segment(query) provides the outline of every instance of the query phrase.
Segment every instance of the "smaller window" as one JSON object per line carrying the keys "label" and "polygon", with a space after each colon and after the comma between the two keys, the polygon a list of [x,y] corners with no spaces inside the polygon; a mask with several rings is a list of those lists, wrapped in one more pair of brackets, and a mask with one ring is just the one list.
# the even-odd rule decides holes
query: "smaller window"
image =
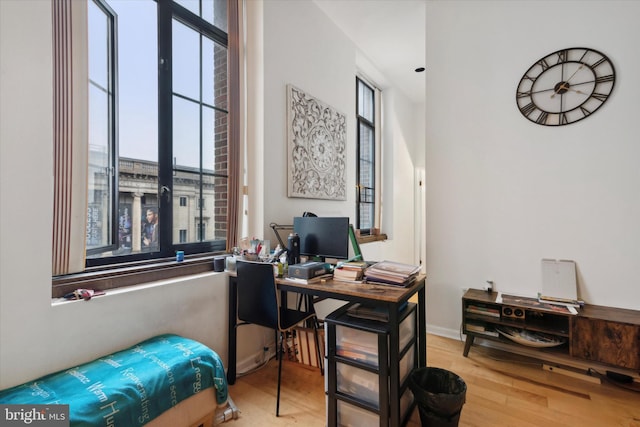
{"label": "smaller window", "polygon": [[187,205],[187,197],[183,196],[181,196],[180,199],[180,206],[182,207],[186,207]]}
{"label": "smaller window", "polygon": [[184,243],[187,242],[187,230],[185,229],[180,229],[179,232],[179,241],[180,243]]}
{"label": "smaller window", "polygon": [[376,234],[374,230],[379,229],[379,216],[378,212],[380,196],[376,186],[378,179],[378,167],[376,155],[378,151],[377,114],[377,102],[376,89],[360,78],[356,78],[356,92],[357,141],[356,206],[356,227],[361,235]]}

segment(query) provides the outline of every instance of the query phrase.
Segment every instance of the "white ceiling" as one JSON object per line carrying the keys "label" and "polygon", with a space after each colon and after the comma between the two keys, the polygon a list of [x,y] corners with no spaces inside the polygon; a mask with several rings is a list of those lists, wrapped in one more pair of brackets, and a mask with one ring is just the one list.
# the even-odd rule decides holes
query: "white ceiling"
{"label": "white ceiling", "polygon": [[413,70],[419,67],[425,67],[425,36],[426,0],[313,0],[317,5],[336,23],[361,51],[389,81],[415,103],[423,104],[425,100],[425,72],[417,73]]}

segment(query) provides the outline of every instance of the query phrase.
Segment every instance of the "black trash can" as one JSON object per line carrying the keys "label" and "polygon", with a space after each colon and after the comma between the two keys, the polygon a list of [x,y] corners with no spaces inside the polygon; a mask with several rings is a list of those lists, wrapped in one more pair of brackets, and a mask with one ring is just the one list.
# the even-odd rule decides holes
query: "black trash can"
{"label": "black trash can", "polygon": [[457,427],[466,396],[466,384],[463,379],[454,373],[443,369],[431,367],[413,369],[410,375],[409,386],[413,394],[419,410],[422,427]]}

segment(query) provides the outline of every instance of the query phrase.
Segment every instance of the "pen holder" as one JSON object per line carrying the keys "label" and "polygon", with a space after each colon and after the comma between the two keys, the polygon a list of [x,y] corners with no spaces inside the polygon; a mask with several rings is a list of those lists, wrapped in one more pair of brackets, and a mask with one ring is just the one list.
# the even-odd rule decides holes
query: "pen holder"
{"label": "pen holder", "polygon": [[[227,271],[234,272],[236,271],[236,256],[234,255],[230,255],[232,256],[227,256],[225,260],[225,268]],[[215,265],[214,263],[214,267],[215,269]]]}

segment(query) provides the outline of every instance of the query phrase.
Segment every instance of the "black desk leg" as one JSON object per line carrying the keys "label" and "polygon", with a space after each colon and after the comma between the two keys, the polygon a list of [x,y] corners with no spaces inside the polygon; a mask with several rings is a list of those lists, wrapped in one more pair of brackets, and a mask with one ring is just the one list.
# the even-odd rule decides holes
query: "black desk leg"
{"label": "black desk leg", "polygon": [[426,350],[427,346],[426,341],[427,337],[426,324],[426,306],[425,287],[424,287],[418,291],[418,341],[419,345],[418,360],[418,367],[427,367],[427,361]]}
{"label": "black desk leg", "polygon": [[399,351],[401,350],[399,344],[399,308],[398,304],[388,304],[387,308],[389,315],[388,324],[392,325],[389,332],[388,347],[383,343],[379,343],[379,347],[386,350],[383,354],[388,354],[385,358],[389,358],[389,371],[385,373],[385,369],[382,369],[383,361],[379,360],[380,370],[380,377],[381,385],[384,377],[386,384],[388,378],[390,394],[380,393],[380,399],[386,398],[385,400],[389,402],[388,413],[384,410],[386,407],[380,409],[380,415],[382,419],[386,414],[388,422],[380,422],[381,426],[386,424],[390,427],[399,427],[401,422],[400,405],[400,386]]}
{"label": "black desk leg", "polygon": [[234,277],[229,277],[229,305],[228,309],[229,313],[228,328],[228,358],[227,362],[228,366],[227,373],[227,381],[229,385],[233,385],[236,380],[236,368],[237,348],[236,350],[237,336],[236,326],[237,318],[237,279]]}

